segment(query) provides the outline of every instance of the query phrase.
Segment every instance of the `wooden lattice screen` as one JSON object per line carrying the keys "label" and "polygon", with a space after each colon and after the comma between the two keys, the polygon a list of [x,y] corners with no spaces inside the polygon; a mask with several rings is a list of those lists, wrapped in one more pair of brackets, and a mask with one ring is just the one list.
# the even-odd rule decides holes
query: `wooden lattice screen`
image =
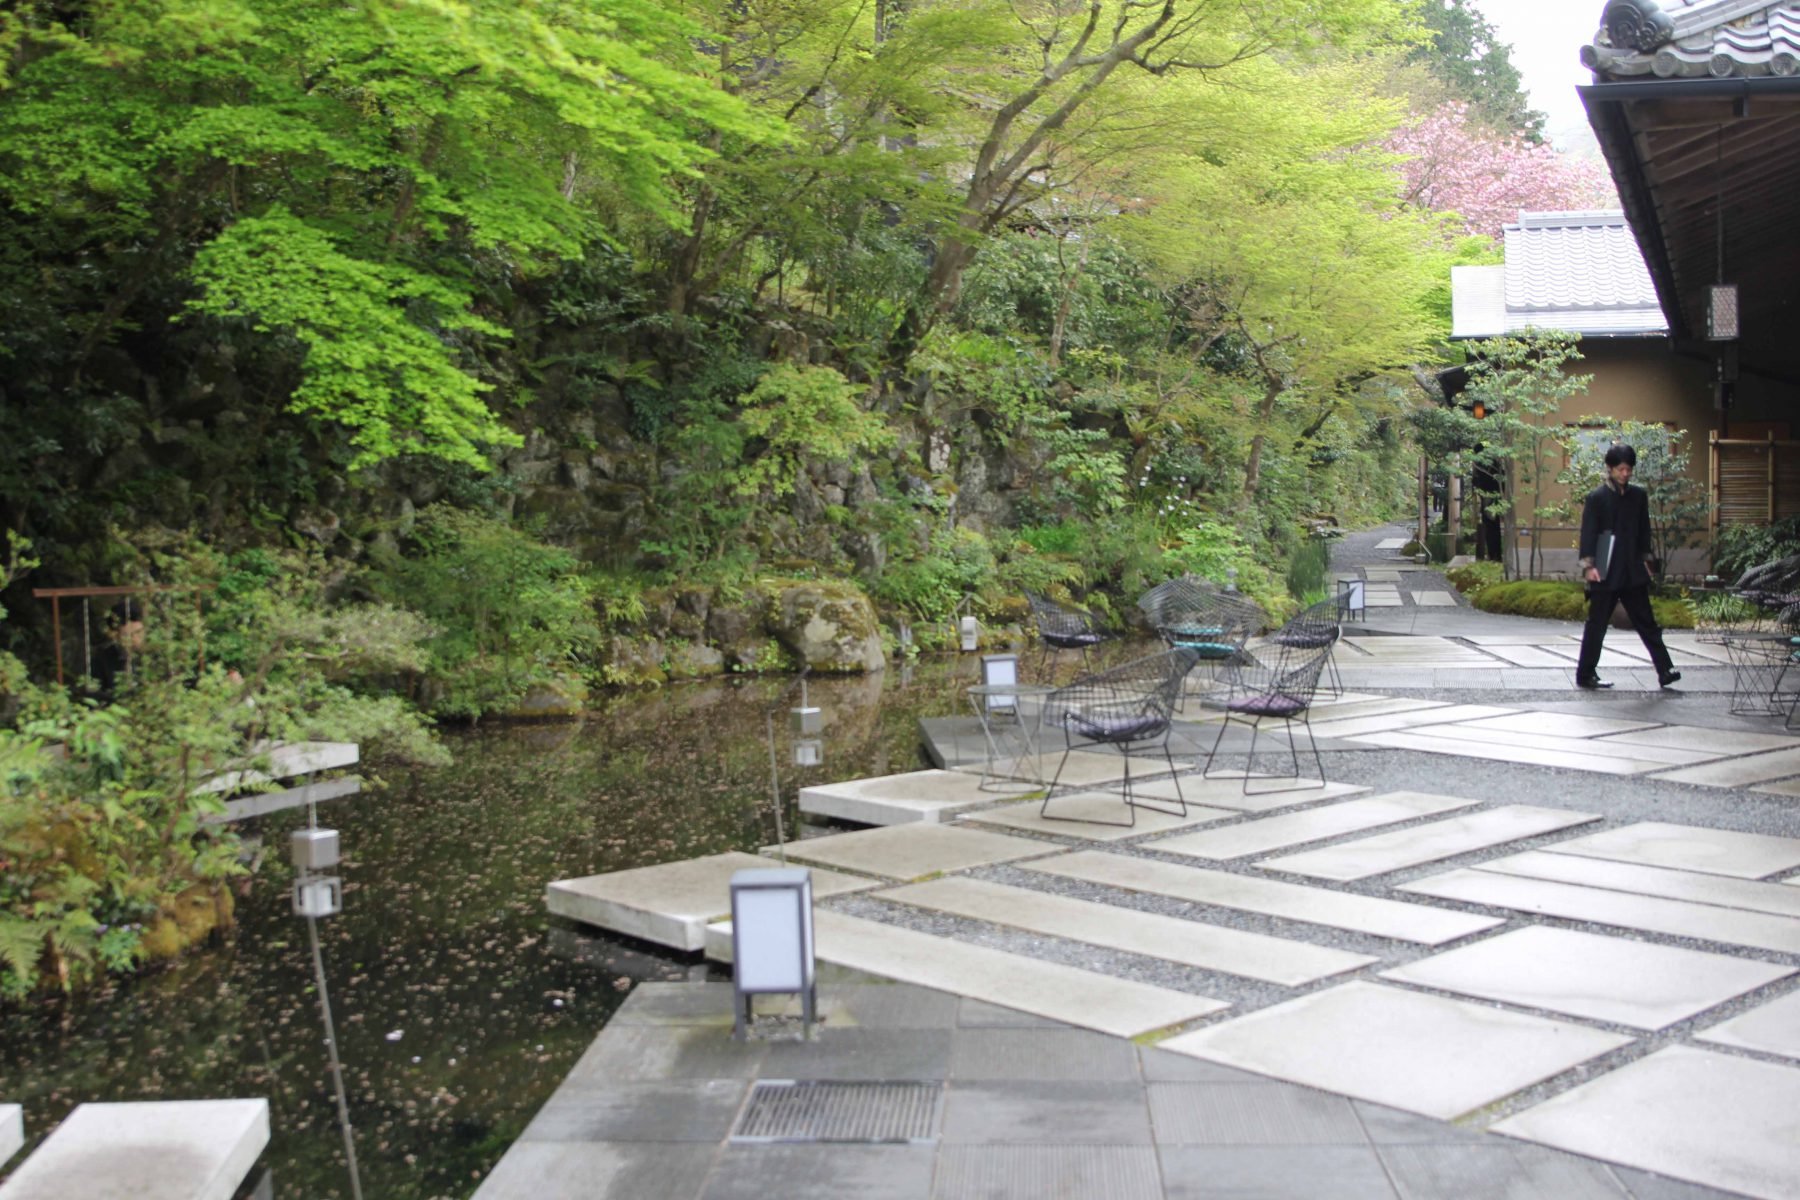
{"label": "wooden lattice screen", "polygon": [[1800,515],[1800,441],[1777,440],[1772,433],[1761,439],[1722,439],[1715,433],[1710,436],[1710,481],[1713,506],[1711,517],[1713,530],[1722,524],[1766,524],[1779,519]]}

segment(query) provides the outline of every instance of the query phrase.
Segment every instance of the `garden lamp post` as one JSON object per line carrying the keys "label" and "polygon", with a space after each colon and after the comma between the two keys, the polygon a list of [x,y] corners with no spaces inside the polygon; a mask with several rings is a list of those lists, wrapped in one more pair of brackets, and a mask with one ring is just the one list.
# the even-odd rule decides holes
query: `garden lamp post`
{"label": "garden lamp post", "polygon": [[326,1044],[350,1178],[352,1200],[361,1200],[360,1176],[322,954],[317,931],[317,920],[338,914],[342,908],[342,880],[330,872],[341,861],[338,831],[316,827],[316,813],[309,808],[309,827],[294,831],[290,838],[290,855],[296,871],[292,894],[293,912],[306,921],[318,992]]}

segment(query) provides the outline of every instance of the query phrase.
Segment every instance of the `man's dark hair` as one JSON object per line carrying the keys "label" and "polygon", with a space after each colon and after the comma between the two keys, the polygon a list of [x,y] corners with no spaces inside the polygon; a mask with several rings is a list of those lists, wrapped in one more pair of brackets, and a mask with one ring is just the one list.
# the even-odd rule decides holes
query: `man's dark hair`
{"label": "man's dark hair", "polygon": [[1629,465],[1635,468],[1636,464],[1636,454],[1634,448],[1627,444],[1614,444],[1607,450],[1604,458],[1605,466],[1610,469],[1622,464]]}

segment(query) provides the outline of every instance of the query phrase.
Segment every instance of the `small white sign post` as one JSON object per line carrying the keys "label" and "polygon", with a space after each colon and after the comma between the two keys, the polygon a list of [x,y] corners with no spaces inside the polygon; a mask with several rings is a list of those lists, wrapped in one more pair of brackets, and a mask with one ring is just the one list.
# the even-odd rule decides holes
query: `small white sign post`
{"label": "small white sign post", "polygon": [[762,994],[800,994],[805,1032],[808,1039],[816,1016],[816,996],[813,905],[810,870],[803,868],[740,869],[730,879],[734,988],[734,1039],[745,1039],[751,1021],[753,997]]}
{"label": "small white sign post", "polygon": [[1344,579],[1338,581],[1338,592],[1337,605],[1340,619],[1363,619],[1366,612],[1365,580],[1357,579]]}

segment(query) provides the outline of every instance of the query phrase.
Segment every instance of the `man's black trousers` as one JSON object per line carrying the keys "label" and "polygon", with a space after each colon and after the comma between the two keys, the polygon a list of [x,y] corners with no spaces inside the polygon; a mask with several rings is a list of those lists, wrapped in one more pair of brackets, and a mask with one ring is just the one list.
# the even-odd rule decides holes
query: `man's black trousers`
{"label": "man's black trousers", "polygon": [[1666,674],[1673,669],[1672,660],[1663,641],[1662,632],[1653,615],[1648,585],[1616,590],[1590,586],[1588,597],[1588,614],[1583,634],[1577,670],[1578,681],[1595,678],[1605,635],[1615,604],[1623,606],[1659,673]]}

